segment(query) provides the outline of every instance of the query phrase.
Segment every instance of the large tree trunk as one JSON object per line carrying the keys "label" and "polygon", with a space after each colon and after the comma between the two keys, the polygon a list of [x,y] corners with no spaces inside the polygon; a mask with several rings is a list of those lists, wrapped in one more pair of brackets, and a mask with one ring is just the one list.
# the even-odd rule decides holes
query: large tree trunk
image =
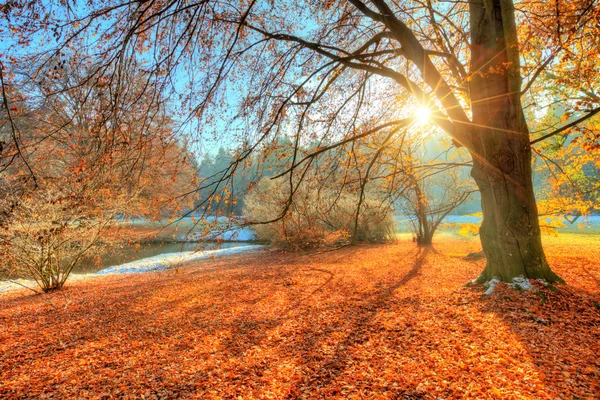
{"label": "large tree trunk", "polygon": [[473,165],[472,174],[480,189],[482,202],[483,218],[480,234],[482,245],[487,258],[487,264],[478,281],[486,281],[495,277],[508,282],[512,281],[515,277],[538,278],[551,282],[562,281],[548,266],[542,247],[537,208],[532,183],[531,152],[529,134],[520,99],[521,84],[518,47],[512,0],[475,0],[470,2],[472,51],[470,91],[473,120]]}

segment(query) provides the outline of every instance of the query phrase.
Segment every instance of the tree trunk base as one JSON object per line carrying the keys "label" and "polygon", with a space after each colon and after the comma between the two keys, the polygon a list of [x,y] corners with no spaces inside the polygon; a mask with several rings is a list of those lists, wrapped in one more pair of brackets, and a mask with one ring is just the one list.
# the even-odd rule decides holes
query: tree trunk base
{"label": "tree trunk base", "polygon": [[[508,275],[499,273],[499,267],[492,265],[488,261],[488,263],[480,275],[473,282],[481,284],[489,282],[494,279],[508,283],[513,283],[522,279],[533,279],[540,280],[547,283],[564,283],[566,282],[551,270],[547,263],[542,266],[535,268],[535,272],[528,272],[524,270],[522,274],[516,274]],[[507,268],[502,268],[503,272],[507,270]]]}
{"label": "tree trunk base", "polygon": [[432,244],[432,237],[428,237],[416,235],[418,236],[414,237],[413,241],[416,242],[418,247],[424,247],[431,246]]}
{"label": "tree trunk base", "polygon": [[[481,283],[496,279],[503,282],[512,283],[524,279],[538,279],[550,283],[565,283],[548,265],[543,249],[539,229],[531,224],[520,223],[524,218],[520,215],[509,214],[508,222],[498,223],[499,219],[489,218],[484,220],[480,229],[480,236],[486,258],[486,266],[475,282]],[[528,222],[532,220],[528,218]]]}

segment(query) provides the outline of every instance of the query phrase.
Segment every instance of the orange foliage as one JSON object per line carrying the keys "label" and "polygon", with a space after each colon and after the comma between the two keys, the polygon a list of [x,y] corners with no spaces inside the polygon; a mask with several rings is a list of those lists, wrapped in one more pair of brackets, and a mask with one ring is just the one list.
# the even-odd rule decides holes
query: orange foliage
{"label": "orange foliage", "polygon": [[464,288],[463,283],[479,275],[482,261],[468,262],[462,256],[479,248],[477,241],[448,239],[429,249],[418,249],[411,243],[346,248],[333,252],[301,255],[274,251],[207,261],[188,267],[156,273],[106,277],[70,284],[64,292],[32,297],[21,291],[4,296],[0,304],[0,398],[28,398],[41,396],[93,398],[111,397],[160,398],[441,398],[448,399],[593,398],[600,392],[599,333],[600,270],[598,238],[579,237],[567,245],[548,237],[548,257],[554,269],[570,283],[556,292],[537,284],[537,293],[520,293],[499,283],[493,296],[482,297],[479,288]]}

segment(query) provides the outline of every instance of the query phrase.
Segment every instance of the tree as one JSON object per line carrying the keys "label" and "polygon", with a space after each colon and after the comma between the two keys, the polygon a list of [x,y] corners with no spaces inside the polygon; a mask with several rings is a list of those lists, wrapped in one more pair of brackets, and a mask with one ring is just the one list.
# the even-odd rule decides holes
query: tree
{"label": "tree", "polygon": [[[580,135],[574,137],[566,134],[560,134],[544,142],[535,152],[535,173],[534,177],[538,187],[540,216],[547,220],[546,226],[550,228],[566,226],[566,223],[573,225],[582,221],[581,217],[592,214],[597,208],[600,201],[600,146],[597,139],[600,121],[589,120],[576,127]],[[561,113],[557,114],[555,107],[549,107],[548,115],[543,119],[539,121],[539,125],[557,125],[565,115]]]}
{"label": "tree", "polygon": [[[217,153],[213,157],[210,153],[204,155],[198,168],[201,182],[201,184],[207,183],[207,190],[199,191],[199,197],[196,203],[196,210],[200,209],[208,215],[222,212],[237,215],[241,215],[244,207],[244,199],[248,186],[256,177],[251,174],[238,174],[229,181],[218,182],[218,184],[212,185],[213,179],[229,167],[231,163],[236,159],[231,155],[221,146]],[[221,196],[214,196],[217,192]]]}
{"label": "tree", "polygon": [[[147,109],[142,101],[137,108],[112,109],[109,115],[103,113],[103,95],[89,96],[89,91],[97,88],[88,86],[84,81],[78,81],[77,90],[70,86],[54,88],[62,95],[47,98],[42,103],[26,102],[21,106],[19,115],[14,114],[9,129],[0,129],[0,138],[8,140],[13,129],[19,132],[20,157],[25,160],[30,172],[21,170],[18,163],[8,164],[0,173],[0,210],[9,210],[0,221],[0,254],[3,260],[0,270],[3,275],[33,278],[43,291],[61,289],[72,271],[84,257],[96,254],[127,239],[119,236],[118,220],[134,216],[159,217],[165,212],[174,212],[185,206],[185,196],[177,197],[193,188],[193,172],[186,161],[186,155],[173,133],[171,120],[159,109]],[[122,92],[122,96],[136,92],[137,77],[134,70],[128,75],[130,92]],[[79,77],[73,71],[68,78],[75,80]],[[78,113],[69,113],[74,107]],[[30,175],[36,179],[32,185]]]}
{"label": "tree", "polygon": [[[431,110],[430,121],[452,138],[455,145],[467,149],[473,160],[472,175],[480,189],[484,219],[479,233],[488,263],[478,280],[483,281],[496,277],[507,282],[518,276],[560,281],[548,265],[543,250],[532,181],[531,146],[574,125],[541,132],[538,138],[531,140],[522,102],[534,108],[546,95],[537,77],[554,74],[566,98],[576,92],[583,101],[564,101],[567,106],[580,113],[577,122],[590,118],[600,111],[598,95],[594,93],[598,77],[598,57],[581,57],[597,48],[599,9],[593,0],[543,2],[500,0],[475,0],[468,2],[354,0],[289,2],[245,1],[219,2],[203,1],[96,3],[78,7],[57,2],[12,3],[6,7],[6,24],[20,40],[14,46],[27,46],[41,36],[49,38],[39,55],[71,52],[85,62],[91,58],[102,65],[95,77],[105,77],[118,86],[128,57],[136,56],[145,61],[151,86],[173,94],[181,104],[181,117],[208,134],[220,130],[230,132],[220,120],[224,118],[241,130],[241,149],[235,160],[218,177],[218,182],[231,178],[260,143],[273,136],[293,132],[295,150],[288,173],[291,198],[301,183],[302,171],[311,167],[313,156],[297,157],[302,141],[327,139],[345,150],[351,141],[384,131],[392,134],[414,121],[414,107],[397,107],[397,99],[411,97],[416,103]],[[77,49],[88,46],[92,41],[95,51],[83,56]],[[111,94],[115,105],[119,100],[119,90]],[[369,126],[368,130],[357,132],[356,128]],[[328,151],[337,147],[328,143]]]}
{"label": "tree", "polygon": [[470,164],[457,162],[428,162],[414,163],[412,156],[405,171],[406,180],[405,187],[401,189],[402,207],[411,219],[415,242],[420,246],[427,246],[432,244],[434,234],[446,216],[462,204],[466,202],[474,191],[470,184],[460,174],[460,168]]}
{"label": "tree", "polygon": [[33,279],[44,292],[61,289],[74,269],[84,257],[100,253],[103,246],[117,244],[117,236],[114,231],[115,218],[117,214],[128,209],[129,196],[110,197],[104,200],[101,208],[95,205],[91,196],[109,195],[104,188],[93,185],[101,192],[94,192],[87,188],[75,194],[62,186],[68,178],[64,177],[61,182],[40,182],[40,188],[27,194],[24,198],[16,200],[9,194],[2,200],[17,203],[9,221],[3,225],[0,235],[0,253],[3,257],[0,273],[8,278],[21,277]]}
{"label": "tree", "polygon": [[[369,191],[377,193],[379,198],[388,198],[397,210],[402,210],[404,215],[409,217],[414,235],[414,241],[420,246],[427,246],[432,244],[434,234],[444,218],[467,200],[474,191],[465,169],[473,165],[467,161],[469,155],[460,149],[449,147],[444,137],[436,133],[435,129],[428,128],[422,124],[416,124],[398,133],[388,140],[385,136],[369,146],[358,141],[357,145],[362,144],[366,149],[361,148],[363,166],[358,163],[353,167],[358,173],[357,180],[361,181],[363,189],[368,186]],[[374,157],[378,152],[381,152],[378,160]],[[378,161],[375,167],[373,160]]]}

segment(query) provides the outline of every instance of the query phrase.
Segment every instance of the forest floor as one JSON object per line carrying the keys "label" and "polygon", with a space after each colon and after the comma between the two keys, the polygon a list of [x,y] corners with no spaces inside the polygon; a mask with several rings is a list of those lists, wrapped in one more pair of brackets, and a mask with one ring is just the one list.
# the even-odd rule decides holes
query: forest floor
{"label": "forest floor", "polygon": [[491,296],[482,296],[483,287],[463,287],[481,271],[484,261],[466,261],[463,256],[481,249],[478,241],[442,236],[432,248],[416,248],[412,242],[352,247],[321,253],[292,253],[268,251],[203,261],[161,272],[110,276],[68,284],[64,291],[34,296],[23,290],[0,295],[0,398],[239,398],[370,398],[427,399],[598,398],[600,390],[600,237],[577,235],[544,238],[549,260],[555,271],[569,283],[555,291],[537,284],[537,292],[520,292],[501,283]]}

